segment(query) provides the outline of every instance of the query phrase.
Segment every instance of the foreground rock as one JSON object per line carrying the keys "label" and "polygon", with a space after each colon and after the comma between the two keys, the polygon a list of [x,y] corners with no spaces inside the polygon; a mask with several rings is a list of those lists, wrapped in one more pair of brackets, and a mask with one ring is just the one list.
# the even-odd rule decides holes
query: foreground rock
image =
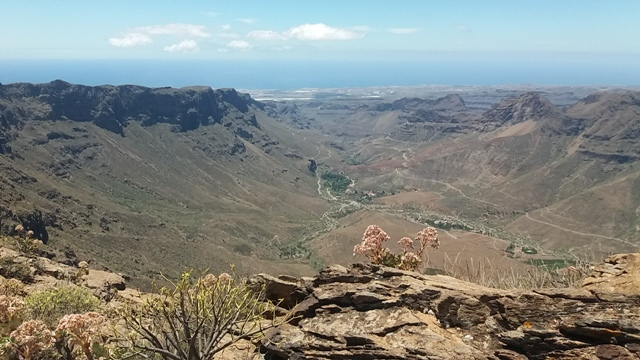
{"label": "foreground rock", "polygon": [[[328,267],[315,278],[296,281],[259,277],[260,281],[267,283],[267,294],[284,299],[280,304],[289,305],[302,294],[308,294],[293,310],[300,317],[292,323],[271,330],[262,345],[269,359],[552,359],[640,359],[640,287],[623,286],[624,292],[616,290],[623,276],[626,280],[640,278],[638,253],[606,259],[604,267],[617,266],[618,275],[604,276],[600,266],[582,289],[542,289],[531,291],[510,291],[487,288],[445,276],[429,276],[373,265],[355,264],[348,268],[337,266]],[[290,297],[282,292],[290,288]]]}

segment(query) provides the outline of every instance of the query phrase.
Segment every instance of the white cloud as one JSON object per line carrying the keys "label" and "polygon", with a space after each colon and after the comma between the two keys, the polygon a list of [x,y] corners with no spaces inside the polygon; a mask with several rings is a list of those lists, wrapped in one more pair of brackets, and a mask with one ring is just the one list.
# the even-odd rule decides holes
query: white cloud
{"label": "white cloud", "polygon": [[247,34],[247,37],[262,40],[284,40],[286,36],[282,34],[271,30],[255,30],[257,31],[252,31]]}
{"label": "white cloud", "polygon": [[150,37],[144,34],[140,33],[133,32],[125,34],[123,37],[117,38],[109,38],[108,41],[110,45],[117,47],[131,47],[148,44],[154,41]]}
{"label": "white cloud", "polygon": [[215,35],[218,37],[224,39],[235,39],[241,37],[237,34],[233,33],[228,33],[224,32],[226,33],[219,33]]}
{"label": "white cloud", "polygon": [[238,18],[237,21],[242,22],[246,24],[252,24],[256,22],[256,19],[250,18]]}
{"label": "white cloud", "polygon": [[171,24],[159,25],[140,27],[132,30],[136,32],[145,33],[151,35],[173,35],[195,37],[208,37],[211,35],[206,31],[206,27],[202,25],[187,24],[179,23],[173,23]]}
{"label": "white cloud", "polygon": [[350,27],[347,29],[357,32],[366,33],[370,31],[371,29],[367,26],[352,26],[354,27]]}
{"label": "white cloud", "polygon": [[387,29],[387,32],[398,35],[403,35],[412,34],[417,32],[421,30],[420,29],[414,28],[391,28]]}
{"label": "white cloud", "polygon": [[195,52],[199,50],[199,46],[197,42],[193,40],[184,40],[179,42],[179,43],[164,47],[163,50],[169,52]]}
{"label": "white cloud", "polygon": [[231,29],[231,25],[228,24],[224,24],[220,26],[222,30],[227,31]]}
{"label": "white cloud", "polygon": [[191,38],[204,38],[211,37],[205,26],[201,25],[178,23],[170,23],[172,24],[146,26],[134,28],[129,30],[121,37],[108,38],[108,43],[113,46],[120,47],[132,47],[152,43],[155,37],[165,36],[177,38],[181,42],[163,48],[167,51],[197,51],[197,43]]}
{"label": "white cloud", "polygon": [[361,38],[365,36],[370,29],[365,26],[359,26],[347,28],[336,28],[328,26],[322,23],[315,24],[304,24],[292,27],[284,32],[278,32],[271,30],[257,30],[249,32],[246,37],[261,40],[283,40],[294,39],[306,41],[307,40],[348,40]]}
{"label": "white cloud", "polygon": [[366,35],[366,31],[362,31],[361,27],[346,29],[348,28],[336,28],[328,26],[322,23],[316,24],[305,24],[293,27],[283,33],[288,38],[294,38],[300,40],[348,40],[360,38]]}
{"label": "white cloud", "polygon": [[248,42],[241,40],[235,40],[226,44],[227,47],[232,49],[243,50],[247,50],[251,48],[251,44],[248,43]]}

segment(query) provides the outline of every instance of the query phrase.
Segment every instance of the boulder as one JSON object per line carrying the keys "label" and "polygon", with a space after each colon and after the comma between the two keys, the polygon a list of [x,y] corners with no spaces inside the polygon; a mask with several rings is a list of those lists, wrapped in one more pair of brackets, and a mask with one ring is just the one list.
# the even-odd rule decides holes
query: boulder
{"label": "boulder", "polygon": [[633,295],[640,296],[640,254],[618,254],[606,258],[603,263],[595,267],[590,277],[584,280],[583,284],[583,288],[598,293],[623,293],[627,295]]}
{"label": "boulder", "polygon": [[285,276],[276,277],[266,274],[259,274],[252,277],[251,282],[256,285],[264,287],[264,295],[266,299],[286,309],[291,309],[297,304],[301,302],[307,297],[308,293],[304,281]]}
{"label": "boulder", "polygon": [[90,269],[87,274],[83,275],[81,279],[82,281],[82,285],[88,288],[95,295],[103,300],[108,302],[116,296],[118,292],[126,289],[125,279],[121,275],[99,270]]}

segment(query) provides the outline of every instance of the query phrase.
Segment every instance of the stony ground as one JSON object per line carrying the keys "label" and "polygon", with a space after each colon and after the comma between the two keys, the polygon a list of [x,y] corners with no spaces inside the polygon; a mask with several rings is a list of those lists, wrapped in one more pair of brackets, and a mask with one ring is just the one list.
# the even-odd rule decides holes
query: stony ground
{"label": "stony ground", "polygon": [[301,301],[294,309],[299,318],[293,323],[273,330],[262,344],[272,359],[551,359],[640,359],[640,254],[624,254],[608,258],[579,289],[558,288],[527,291],[510,291],[487,288],[445,276],[429,276],[372,265],[355,264],[349,268],[334,266],[324,269],[317,277],[304,279],[277,279],[261,274],[261,279],[267,283],[271,298],[285,298],[284,307]]}

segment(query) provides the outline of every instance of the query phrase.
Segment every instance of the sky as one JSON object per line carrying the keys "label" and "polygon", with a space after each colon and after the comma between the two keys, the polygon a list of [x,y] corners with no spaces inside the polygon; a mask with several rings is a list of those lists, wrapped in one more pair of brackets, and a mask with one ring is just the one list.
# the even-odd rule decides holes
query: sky
{"label": "sky", "polygon": [[[167,61],[248,62],[294,63],[320,61],[338,63],[390,62],[396,65],[441,62],[473,62],[481,64],[531,65],[562,68],[581,67],[606,67],[628,71],[640,70],[637,65],[640,61],[640,0],[605,0],[524,1],[504,0],[468,1],[391,0],[255,1],[145,1],[71,1],[1,0],[0,5],[0,61],[14,72],[27,74],[29,61],[69,60],[82,61],[114,60]],[[11,74],[0,69],[0,82],[15,81]],[[640,81],[637,73],[630,81]]]}

